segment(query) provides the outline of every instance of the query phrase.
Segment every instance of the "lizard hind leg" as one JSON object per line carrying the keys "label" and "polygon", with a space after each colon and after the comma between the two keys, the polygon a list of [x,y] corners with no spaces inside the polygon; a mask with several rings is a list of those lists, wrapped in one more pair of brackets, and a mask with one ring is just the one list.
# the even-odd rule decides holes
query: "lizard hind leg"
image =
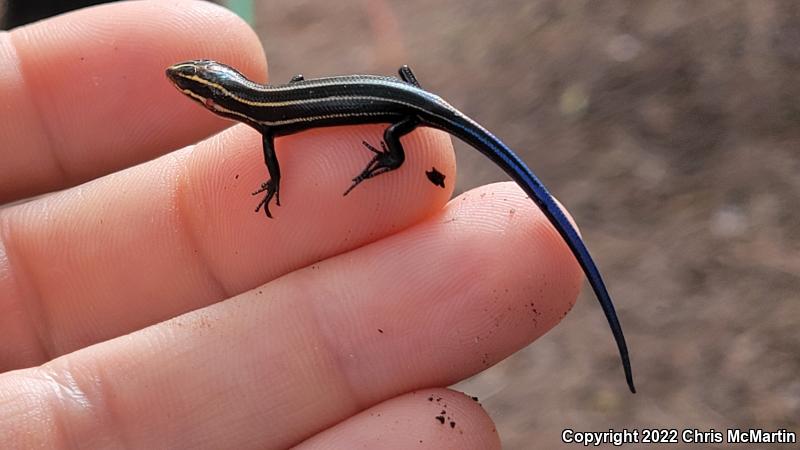
{"label": "lizard hind leg", "polygon": [[408,117],[392,125],[387,128],[384,133],[384,139],[381,143],[382,150],[379,150],[365,141],[361,141],[363,145],[376,155],[357,176],[352,179],[352,185],[342,194],[345,196],[357,186],[364,181],[378,175],[392,171],[400,167],[405,160],[405,153],[402,145],[400,141],[400,137],[413,131],[419,123],[417,117]]}

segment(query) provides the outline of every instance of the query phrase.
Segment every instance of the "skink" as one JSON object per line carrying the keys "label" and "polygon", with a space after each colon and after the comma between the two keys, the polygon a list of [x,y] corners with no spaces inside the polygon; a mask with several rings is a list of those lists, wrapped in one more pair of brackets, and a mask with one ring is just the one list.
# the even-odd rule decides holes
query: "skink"
{"label": "skink", "polygon": [[[274,148],[274,137],[318,127],[373,123],[387,123],[380,150],[367,143],[362,142],[374,155],[365,168],[355,177],[344,195],[366,180],[399,168],[405,160],[405,154],[400,138],[420,126],[437,128],[459,138],[485,155],[506,172],[530,197],[542,211],[567,244],[582,268],[605,314],[616,342],[629,389],[635,391],[626,342],[611,299],[600,274],[583,241],[543,184],[509,147],[480,125],[436,95],[422,89],[410,68],[406,65],[399,69],[399,78],[369,75],[351,75],[305,80],[301,74],[293,77],[288,84],[264,85],[249,80],[236,70],[219,62],[207,60],[194,60],[176,64],[166,69],[167,76],[178,89],[216,114],[251,126],[262,134],[264,160],[270,177],[253,195],[264,194],[255,212],[262,208],[268,217],[272,217],[269,206],[273,199],[280,206],[280,169]],[[443,182],[437,171],[438,180],[429,175],[433,183]]]}

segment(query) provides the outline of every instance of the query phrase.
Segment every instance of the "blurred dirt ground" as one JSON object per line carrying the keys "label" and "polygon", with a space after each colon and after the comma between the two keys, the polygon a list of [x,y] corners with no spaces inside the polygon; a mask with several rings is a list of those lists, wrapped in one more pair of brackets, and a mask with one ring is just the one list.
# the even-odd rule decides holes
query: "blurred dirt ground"
{"label": "blurred dirt ground", "polygon": [[[628,394],[608,327],[588,287],[563,323],[532,346],[457,387],[479,397],[496,422],[506,449],[558,448],[562,428],[600,431],[612,428],[787,428],[800,433],[800,148],[800,1],[502,1],[464,0],[428,1],[257,1],[255,25],[268,53],[272,80],[287,80],[297,71],[309,77],[356,72],[393,74],[401,63],[411,63],[425,87],[436,92],[484,124],[519,152],[574,215],[610,286],[630,344],[639,394]],[[506,178],[479,156],[459,144],[459,191]]]}

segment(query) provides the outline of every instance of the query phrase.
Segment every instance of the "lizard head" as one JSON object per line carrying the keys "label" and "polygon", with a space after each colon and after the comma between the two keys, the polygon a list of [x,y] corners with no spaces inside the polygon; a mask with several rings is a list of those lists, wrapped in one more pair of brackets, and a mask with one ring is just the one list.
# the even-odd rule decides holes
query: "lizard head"
{"label": "lizard head", "polygon": [[230,67],[219,62],[208,60],[193,60],[175,64],[166,69],[166,75],[175,87],[190,98],[200,103],[208,109],[222,116],[230,117],[231,110],[229,106],[232,95],[232,90],[246,79],[241,73]]}

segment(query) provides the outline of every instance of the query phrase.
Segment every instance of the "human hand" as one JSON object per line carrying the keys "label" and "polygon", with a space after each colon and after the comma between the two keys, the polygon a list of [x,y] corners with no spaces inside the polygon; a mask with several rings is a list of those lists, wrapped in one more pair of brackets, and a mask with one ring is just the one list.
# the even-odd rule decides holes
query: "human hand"
{"label": "human hand", "polygon": [[[276,141],[284,175],[281,204],[271,221],[256,213],[250,192],[265,178],[258,133],[238,125],[193,146],[184,147],[229,125],[176,93],[162,73],[173,62],[202,57],[224,61],[263,81],[267,67],[257,37],[244,23],[214,4],[184,1],[119,3],[80,11],[4,34],[0,44],[1,147],[0,201],[14,201],[44,192],[49,194],[0,209],[0,441],[10,448],[34,447],[233,448],[499,448],[499,439],[487,414],[467,396],[444,388],[500,361],[553,327],[574,303],[582,275],[566,246],[526,196],[509,182],[482,187],[448,202],[456,167],[448,136],[429,129],[417,130],[404,140],[408,157],[402,169],[373,180],[344,198],[340,194],[367,159],[360,141],[380,141],[383,125],[315,129]],[[446,190],[432,185],[423,173],[433,165],[450,177]]]}

